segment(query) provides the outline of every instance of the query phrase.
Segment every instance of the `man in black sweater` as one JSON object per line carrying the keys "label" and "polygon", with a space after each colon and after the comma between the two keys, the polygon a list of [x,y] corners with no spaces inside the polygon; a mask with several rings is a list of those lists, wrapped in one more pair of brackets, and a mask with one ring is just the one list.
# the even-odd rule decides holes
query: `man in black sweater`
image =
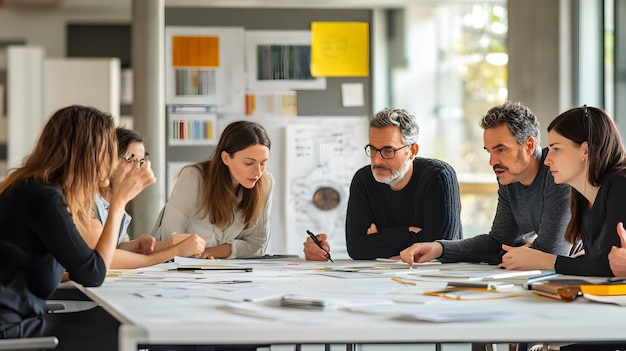
{"label": "man in black sweater", "polygon": [[[419,130],[415,116],[402,109],[386,108],[374,115],[370,120],[369,144],[365,146],[365,151],[371,160],[371,164],[358,170],[352,180],[346,218],[346,240],[348,253],[352,259],[368,259],[398,257],[399,253],[416,242],[429,242],[439,239],[460,239],[462,235],[460,216],[461,207],[458,181],[455,172],[451,166],[440,160],[416,157],[419,149],[417,141]],[[328,260],[329,245],[326,234],[317,234],[324,252],[310,237],[303,245],[306,260]]]}

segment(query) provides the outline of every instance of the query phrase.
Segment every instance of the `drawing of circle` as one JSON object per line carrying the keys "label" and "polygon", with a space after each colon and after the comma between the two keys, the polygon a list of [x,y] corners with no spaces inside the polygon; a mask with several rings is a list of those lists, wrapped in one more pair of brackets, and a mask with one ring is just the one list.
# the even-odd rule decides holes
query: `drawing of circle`
{"label": "drawing of circle", "polygon": [[321,210],[328,211],[333,209],[337,207],[340,201],[340,193],[336,189],[329,187],[322,187],[317,189],[313,195],[313,202],[316,207]]}

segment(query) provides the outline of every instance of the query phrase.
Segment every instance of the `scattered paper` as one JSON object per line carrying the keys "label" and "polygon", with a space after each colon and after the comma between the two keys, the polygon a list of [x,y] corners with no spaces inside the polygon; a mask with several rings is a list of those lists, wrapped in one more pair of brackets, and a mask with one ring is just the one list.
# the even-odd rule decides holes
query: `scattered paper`
{"label": "scattered paper", "polygon": [[582,296],[586,299],[591,301],[604,303],[613,304],[621,306],[626,306],[626,295],[604,296],[595,295],[589,294],[585,294]]}
{"label": "scattered paper", "polygon": [[479,321],[494,319],[499,316],[512,313],[508,311],[493,309],[488,309],[484,308],[456,308],[453,310],[442,310],[441,308],[433,309],[425,309],[403,314],[398,318],[409,320],[417,320],[433,322],[456,322]]}

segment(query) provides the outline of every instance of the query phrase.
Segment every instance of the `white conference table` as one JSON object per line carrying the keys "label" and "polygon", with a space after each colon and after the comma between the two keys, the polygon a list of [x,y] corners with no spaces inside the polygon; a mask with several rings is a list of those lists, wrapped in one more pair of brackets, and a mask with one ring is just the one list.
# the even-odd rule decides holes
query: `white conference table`
{"label": "white conference table", "polygon": [[[374,274],[361,278],[341,278],[310,272],[321,267],[358,266],[382,267],[388,264],[377,261],[358,261],[344,260],[334,263],[314,263],[296,259],[291,261],[275,260],[250,261],[243,263],[254,268],[254,272],[190,272],[164,271],[174,263],[139,270],[121,271],[108,277],[102,287],[80,289],[122,323],[119,332],[120,351],[136,351],[139,344],[321,344],[362,344],[486,342],[494,343],[535,342],[609,342],[626,341],[626,307],[593,302],[580,298],[573,302],[564,302],[536,295],[519,287],[513,289],[519,296],[500,299],[476,300],[457,300],[423,296],[422,291],[442,289],[448,279],[416,278],[415,273],[433,269],[467,269],[470,265],[454,264],[421,266],[397,276],[406,280],[416,281],[416,285],[401,284],[390,279],[392,271]],[[229,301],[246,291],[271,293],[278,297],[287,292],[339,301],[340,308],[324,310],[311,310],[281,307],[276,299],[255,302]],[[408,312],[421,313],[432,311],[463,312],[490,311],[489,318],[475,321],[431,322],[401,317]],[[471,265],[479,269],[503,272],[494,266]],[[232,280],[244,280],[253,282],[231,284],[217,283]],[[364,273],[337,273],[347,275],[364,276]]]}

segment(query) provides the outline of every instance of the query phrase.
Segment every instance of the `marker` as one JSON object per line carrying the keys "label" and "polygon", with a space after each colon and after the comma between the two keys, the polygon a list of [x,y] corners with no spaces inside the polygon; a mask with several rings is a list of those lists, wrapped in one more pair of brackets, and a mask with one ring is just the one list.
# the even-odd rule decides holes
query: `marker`
{"label": "marker", "polygon": [[315,235],[310,231],[308,230],[306,230],[307,233],[318,247],[324,251],[327,255],[328,260],[334,263],[334,262],[331,258],[331,256],[329,252],[322,247],[322,245]]}

